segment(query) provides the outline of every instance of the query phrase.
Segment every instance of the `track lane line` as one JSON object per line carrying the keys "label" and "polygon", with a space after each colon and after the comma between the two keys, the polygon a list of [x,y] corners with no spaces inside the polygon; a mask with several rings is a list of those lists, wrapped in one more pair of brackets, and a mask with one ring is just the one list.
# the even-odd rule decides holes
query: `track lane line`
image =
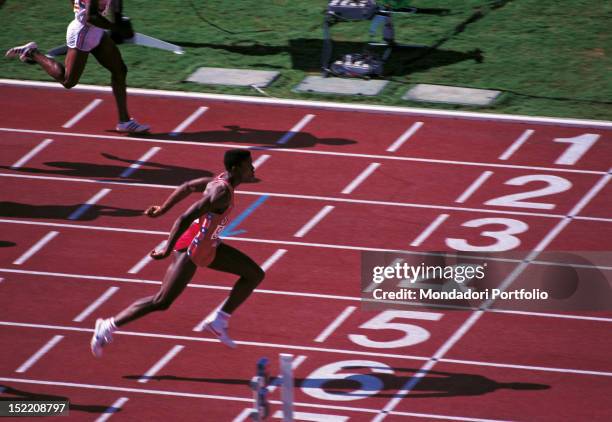
{"label": "track lane line", "polygon": [[56,231],[51,231],[41,238],[37,243],[32,246],[17,259],[13,263],[13,265],[22,265],[43,248],[48,243],[60,233]]}
{"label": "track lane line", "polygon": [[[302,354],[306,351],[382,358],[398,359],[403,360],[430,361],[432,357],[401,354],[395,354],[365,351],[361,350],[340,349],[309,346],[247,341],[237,340],[236,344],[245,346],[264,347],[279,349],[295,350]],[[612,372],[566,368],[547,367],[531,365],[520,365],[503,363],[445,358],[439,358],[438,362],[454,363],[469,366],[482,366],[520,369],[546,372],[565,373],[581,375],[591,375],[607,377],[612,377]],[[196,336],[184,336],[155,333],[126,331],[120,330],[113,334],[137,337],[161,339],[175,341],[213,343],[218,343],[219,339]],[[88,333],[93,333],[95,329],[78,327],[28,323],[0,321],[0,326],[73,332]]]}
{"label": "track lane line", "polygon": [[[601,175],[606,171],[573,169],[535,166],[513,165],[509,164],[432,159],[403,156],[325,151],[310,150],[295,148],[265,148],[257,145],[237,144],[231,144],[231,147],[252,150],[263,150],[295,154],[302,154],[371,159],[391,161],[401,161],[479,167],[545,171],[563,173],[588,174]],[[221,143],[206,143],[187,141],[158,139],[154,138],[142,138],[135,136],[130,137],[107,135],[99,135],[84,133],[78,133],[36,130],[0,127],[0,132],[7,132],[36,134],[66,138],[78,138],[79,143],[86,140],[103,140],[127,142],[139,142],[175,145],[186,145],[204,148],[218,148],[227,149],[229,145]]]}
{"label": "track lane line", "polygon": [[14,371],[18,373],[23,373],[30,369],[33,365],[39,361],[44,355],[61,341],[65,337],[61,335],[54,335],[51,339],[29,358],[21,365]]}
{"label": "track lane line", "polygon": [[181,133],[188,127],[196,120],[208,110],[208,107],[200,106],[189,116],[181,123],[170,132],[170,136],[177,136]]}
{"label": "track lane line", "polygon": [[379,163],[372,163],[364,170],[352,181],[342,190],[341,194],[350,194],[370,176],[381,164]]}
{"label": "track lane line", "polygon": [[138,379],[138,383],[147,383],[151,379],[165,366],[181,351],[185,348],[181,345],[175,345],[157,362],[148,370],[147,370],[143,376]]}
{"label": "track lane line", "polygon": [[63,125],[62,124],[62,128],[69,129],[75,125],[83,118],[97,107],[104,100],[96,98],[89,104]]}
{"label": "track lane line", "polygon": [[488,180],[494,173],[491,171],[485,171],[454,201],[457,203],[464,203],[472,196],[474,192]]}
{"label": "track lane line", "polygon": [[311,114],[307,114],[295,125],[276,142],[277,145],[285,145],[309,123],[316,115]]}
{"label": "track lane line", "polygon": [[121,397],[115,401],[110,407],[105,410],[103,415],[96,419],[95,422],[105,422],[113,415],[118,412],[118,410],[122,408],[122,407],[129,399],[125,397]]}
{"label": "track lane line", "polygon": [[321,343],[323,342],[345,321],[346,321],[357,308],[354,306],[348,306],[326,327],[324,329],[313,341]]}
{"label": "track lane line", "polygon": [[152,157],[162,149],[159,147],[152,147],[132,164],[120,174],[119,178],[128,178],[143,165]]}
{"label": "track lane line", "polygon": [[[525,211],[502,210],[428,204],[385,201],[311,195],[254,191],[242,191],[238,190],[234,193],[241,195],[274,197],[278,198],[301,199],[316,201],[324,201],[342,203],[383,206],[401,207],[423,209],[446,210],[484,213],[493,214],[516,215],[550,218],[564,218],[563,214],[542,213]],[[0,171],[0,177],[23,179],[58,181],[89,184],[108,185],[114,185],[132,187],[157,188],[161,189],[174,190],[179,186],[171,185],[148,184],[116,181],[104,181],[76,178],[21,175],[2,173]],[[612,222],[612,218],[581,216],[577,216],[574,218],[584,220],[593,221]]]}
{"label": "track lane line", "polygon": [[[0,273],[4,272],[14,274],[37,275],[60,278],[117,282],[144,284],[161,285],[162,281],[156,280],[137,279],[79,274],[57,273],[52,272],[19,270],[4,268],[0,268]],[[606,322],[612,322],[612,318],[577,315],[546,313],[510,310],[490,309],[486,312],[556,318]],[[254,293],[268,294],[284,296],[292,296],[358,302],[362,300],[360,297],[344,296],[327,294],[264,289],[255,289]],[[198,288],[216,290],[230,291],[232,287],[207,284],[190,283],[187,288]],[[413,306],[433,306],[430,304],[416,304]],[[445,307],[440,305],[438,307],[443,311]],[[536,264],[535,260],[532,264]]]}
{"label": "track lane line", "polygon": [[446,220],[449,216],[449,214],[440,214],[420,234],[411,242],[410,246],[414,247],[418,247]]}
{"label": "track lane line", "polygon": [[17,161],[9,168],[16,170],[20,168],[49,145],[54,142],[52,139],[45,139],[39,144],[27,153]]}
{"label": "track lane line", "polygon": [[315,215],[302,227],[294,234],[294,237],[302,238],[309,232],[326,216],[335,208],[334,206],[326,205]]}
{"label": "track lane line", "polygon": [[106,196],[107,194],[111,192],[111,189],[106,188],[102,189],[92,197],[84,204],[72,213],[68,218],[70,220],[78,220],[84,214],[94,205],[100,200]]}
{"label": "track lane line", "polygon": [[[553,124],[561,124],[581,126],[588,126],[602,128],[612,128],[612,122],[606,121],[582,119],[500,114],[442,110],[406,107],[370,105],[366,104],[350,104],[337,102],[268,98],[222,94],[193,93],[182,91],[175,91],[138,88],[128,88],[128,93],[137,95],[175,98],[184,99],[201,99],[227,101],[250,104],[266,104],[289,105],[323,109],[353,110],[367,112],[387,112],[398,115],[408,115],[446,117],[454,118],[461,117],[467,120],[496,121],[523,123],[530,122],[548,125]],[[27,88],[35,87],[64,92],[64,88],[53,82],[23,80],[0,78],[0,85]],[[85,84],[80,84],[71,91],[98,92],[112,93],[111,87]]]}
{"label": "track lane line", "polygon": [[[253,397],[247,398],[242,397],[183,392],[137,388],[131,388],[114,386],[65,382],[46,380],[26,379],[18,378],[0,377],[0,382],[10,382],[37,385],[47,385],[60,387],[77,388],[94,390],[111,391],[165,396],[168,397],[177,397],[231,401],[235,401],[249,404],[253,402]],[[321,409],[326,409],[346,411],[358,413],[375,413],[379,410],[359,407],[333,405],[299,402],[294,402],[294,406]],[[420,413],[404,412],[392,412],[392,415],[405,416],[425,417],[439,419],[454,421],[481,422],[507,422],[491,419],[476,419],[457,416],[437,415]],[[269,404],[282,405],[282,402],[278,400],[269,400]]]}
{"label": "track lane line", "polygon": [[99,297],[87,307],[72,320],[75,322],[82,322],[92,313],[112,296],[120,288],[113,286],[111,286]]}
{"label": "track lane line", "polygon": [[515,141],[507,150],[498,157],[499,160],[508,160],[531,136],[535,130],[529,129],[524,131],[522,135],[518,138]]}
{"label": "track lane line", "polygon": [[395,152],[409,139],[425,124],[423,122],[417,121],[400,136],[392,145],[387,148],[386,152]]}

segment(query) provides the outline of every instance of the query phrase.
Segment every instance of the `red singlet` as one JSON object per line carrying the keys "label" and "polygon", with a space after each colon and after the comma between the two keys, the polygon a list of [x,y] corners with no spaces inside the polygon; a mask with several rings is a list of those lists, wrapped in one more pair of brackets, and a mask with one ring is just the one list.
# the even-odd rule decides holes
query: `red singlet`
{"label": "red singlet", "polygon": [[226,210],[221,214],[209,212],[194,221],[186,232],[180,237],[175,246],[175,250],[182,250],[187,248],[187,253],[194,264],[205,267],[211,264],[215,256],[217,247],[221,242],[219,236],[229,221],[228,217],[233,207],[234,199],[234,194],[233,189],[230,183],[222,178],[223,174],[216,177],[210,184],[215,183],[223,183],[229,188],[231,196],[229,205]]}

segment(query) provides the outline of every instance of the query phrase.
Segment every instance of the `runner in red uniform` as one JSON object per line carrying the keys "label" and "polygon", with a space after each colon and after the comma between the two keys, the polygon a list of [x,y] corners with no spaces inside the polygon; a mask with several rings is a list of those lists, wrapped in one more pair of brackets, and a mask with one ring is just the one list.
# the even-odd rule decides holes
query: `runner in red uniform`
{"label": "runner in red uniform", "polygon": [[176,220],[165,246],[158,250],[153,250],[150,255],[153,259],[162,259],[173,253],[174,261],[169,267],[159,291],[156,295],[140,299],[114,317],[97,320],[91,343],[92,353],[98,357],[102,355],[102,348],[112,340],[112,334],[117,328],[154,311],[166,310],[181,293],[193,277],[198,266],[205,266],[215,270],[237,274],[239,278],[222,307],[211,315],[204,326],[230,348],[236,345],[227,334],[228,322],[231,314],[245,301],[264,278],[264,271],[250,258],[236,249],[221,242],[219,235],[228,222],[228,216],[233,206],[234,190],[240,183],[254,180],[254,170],[249,150],[234,149],[226,152],[224,158],[225,172],[214,178],[205,178],[193,180],[184,184],[174,191],[163,205],[151,207],[144,212],[151,217],[161,216],[192,192],[203,192],[203,197],[194,204]]}

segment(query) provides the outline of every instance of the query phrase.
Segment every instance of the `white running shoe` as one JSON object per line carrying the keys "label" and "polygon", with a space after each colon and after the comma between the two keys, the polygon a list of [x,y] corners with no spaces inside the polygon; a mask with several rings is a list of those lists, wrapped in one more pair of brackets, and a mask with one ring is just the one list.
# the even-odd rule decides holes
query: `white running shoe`
{"label": "white running shoe", "polygon": [[102,357],[102,348],[108,344],[112,342],[112,330],[110,321],[102,319],[96,319],[95,330],[90,343],[92,354],[96,357]]}
{"label": "white running shoe", "polygon": [[229,336],[227,332],[228,325],[226,321],[223,321],[217,318],[217,319],[206,321],[204,328],[216,336],[222,343],[231,348],[236,348],[236,344]]}
{"label": "white running shoe", "polygon": [[31,55],[32,52],[37,49],[37,44],[34,42],[30,42],[24,45],[15,47],[8,50],[5,55],[7,57],[14,57],[19,56],[19,59],[23,62],[32,62]]}
{"label": "white running shoe", "polygon": [[135,119],[131,118],[128,122],[119,122],[116,126],[116,131],[124,133],[140,133],[147,132],[151,129],[149,125],[143,124],[138,123]]}

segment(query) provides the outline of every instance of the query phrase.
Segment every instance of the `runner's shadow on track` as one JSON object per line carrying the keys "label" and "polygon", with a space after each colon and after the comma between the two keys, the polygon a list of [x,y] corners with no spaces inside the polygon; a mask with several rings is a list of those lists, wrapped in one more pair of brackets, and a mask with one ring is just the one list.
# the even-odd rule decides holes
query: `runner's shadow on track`
{"label": "runner's shadow on track", "polygon": [[263,130],[243,127],[235,125],[227,125],[225,130],[180,133],[176,135],[169,133],[151,133],[150,137],[158,139],[204,143],[224,143],[228,142],[244,144],[259,145],[263,145],[263,148],[309,148],[314,147],[318,144],[336,146],[343,146],[357,143],[357,141],[343,138],[319,138],[307,132],[297,132],[284,144],[276,143],[287,135],[287,131]]}
{"label": "runner's shadow on track", "polygon": [[[413,388],[407,398],[424,398],[470,396],[477,396],[495,392],[501,389],[524,390],[543,390],[550,389],[550,385],[518,382],[500,383],[481,375],[435,371],[428,371]],[[395,374],[389,374],[371,373],[372,367],[346,367],[342,369],[363,370],[363,373],[340,380],[314,379],[306,379],[296,380],[296,384],[302,388],[324,388],[328,394],[336,394],[340,396],[359,397],[372,397],[391,398],[395,397],[395,392],[403,389],[408,381],[419,372],[419,369],[404,368],[391,368]],[[389,368],[378,368],[382,370],[389,370]],[[360,389],[362,393],[355,393]],[[390,393],[382,392],[386,390]]]}
{"label": "runner's shadow on track", "polygon": [[[152,161],[148,161],[127,177],[120,178],[120,175],[131,165],[137,163],[137,160],[121,158],[110,154],[102,153],[103,158],[123,164],[103,164],[59,161],[53,162],[44,162],[46,166],[57,168],[57,170],[22,167],[18,170],[25,173],[55,175],[67,177],[80,177],[95,178],[103,181],[118,180],[135,183],[159,184],[168,185],[179,185],[189,180],[205,177],[210,177],[214,174],[207,170],[168,165]],[[11,169],[5,166],[0,166],[3,169]]]}
{"label": "runner's shadow on track", "polygon": [[[397,391],[402,390],[406,384],[419,370],[403,368],[392,368],[395,374],[389,374],[371,373],[371,367],[346,367],[342,369],[359,370],[364,372],[340,380],[336,379],[295,379],[296,386],[303,388],[324,389],[326,393],[341,396],[394,398]],[[515,382],[507,383],[499,383],[486,377],[474,374],[454,373],[435,371],[429,371],[410,392],[409,398],[455,397],[460,396],[476,396],[494,392],[501,389],[526,390],[543,390],[550,389],[549,385],[542,384]],[[141,375],[126,375],[125,379],[137,380],[143,378],[159,381],[167,380],[234,385],[249,385],[250,380],[236,379],[186,377],[170,375],[160,375],[148,377]],[[275,378],[271,378],[271,382],[275,383]],[[363,392],[355,393],[358,389]],[[389,368],[379,368],[385,370]]]}
{"label": "runner's shadow on track", "polygon": [[[10,241],[6,241],[2,240],[1,242],[0,240],[0,247],[12,247],[16,246],[16,243]],[[2,209],[1,206],[3,205],[0,205],[0,210]]]}
{"label": "runner's shadow on track", "polygon": [[[35,205],[12,202],[0,202],[0,217],[22,218],[63,219],[68,219],[70,215],[80,208],[84,204],[64,205]],[[143,210],[135,209],[127,209],[109,206],[99,205],[92,205],[84,214],[79,217],[79,221],[91,221],[103,216],[116,217],[137,217],[143,215]]]}
{"label": "runner's shadow on track", "polygon": [[[65,396],[52,395],[43,393],[35,393],[16,389],[9,386],[0,384],[0,391],[2,391],[3,396],[0,397],[0,401],[6,401],[20,399],[31,401],[69,401],[69,411],[79,411],[91,413],[103,413],[108,412],[112,405],[83,405],[72,402],[70,398]],[[123,409],[115,408],[111,411],[115,413],[119,412]]]}

